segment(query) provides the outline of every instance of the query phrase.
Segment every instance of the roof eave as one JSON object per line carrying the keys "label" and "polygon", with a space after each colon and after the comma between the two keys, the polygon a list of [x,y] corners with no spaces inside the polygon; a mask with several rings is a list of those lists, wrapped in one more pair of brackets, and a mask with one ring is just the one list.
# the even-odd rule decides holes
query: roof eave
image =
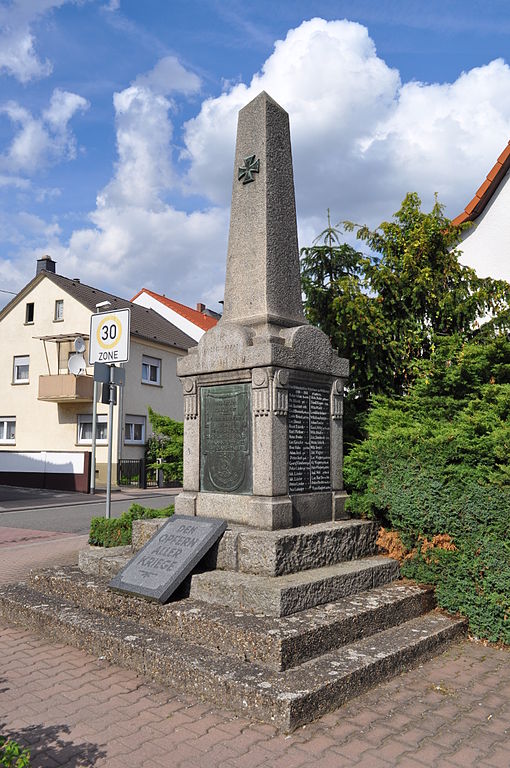
{"label": "roof eave", "polygon": [[497,190],[501,182],[504,178],[510,167],[510,140],[507,145],[488,174],[486,178],[464,210],[464,211],[452,220],[453,226],[459,226],[469,221],[473,221],[480,216]]}

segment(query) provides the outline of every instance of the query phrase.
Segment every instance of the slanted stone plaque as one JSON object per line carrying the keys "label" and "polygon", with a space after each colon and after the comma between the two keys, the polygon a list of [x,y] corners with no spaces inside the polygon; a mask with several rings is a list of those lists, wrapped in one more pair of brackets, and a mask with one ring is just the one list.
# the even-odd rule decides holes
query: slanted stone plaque
{"label": "slanted stone plaque", "polygon": [[109,586],[116,591],[124,592],[164,603],[169,599],[172,594],[225,531],[227,524],[224,520],[173,515],[168,521],[144,546],[132,559],[122,571],[114,577]]}
{"label": "slanted stone plaque", "polygon": [[201,490],[210,492],[247,494],[252,492],[251,408],[251,385],[244,383],[203,387],[201,393]]}
{"label": "slanted stone plaque", "polygon": [[289,464],[289,493],[298,493],[331,490],[330,465],[330,433],[329,394],[327,390],[305,386],[291,386],[289,387],[288,404],[288,442]]}

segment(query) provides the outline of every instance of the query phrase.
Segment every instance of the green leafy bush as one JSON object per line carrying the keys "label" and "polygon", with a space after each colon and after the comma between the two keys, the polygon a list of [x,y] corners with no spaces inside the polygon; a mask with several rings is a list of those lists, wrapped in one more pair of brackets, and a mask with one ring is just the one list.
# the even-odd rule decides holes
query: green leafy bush
{"label": "green leafy bush", "polygon": [[351,494],[350,511],[358,516],[375,518],[399,532],[407,550],[415,549],[419,536],[451,535],[456,551],[439,551],[425,558],[417,547],[414,557],[404,562],[403,574],[421,581],[436,584],[438,604],[449,610],[463,612],[469,619],[471,630],[482,637],[510,642],[510,342],[501,336],[483,343],[463,343],[459,338],[446,338],[435,350],[429,362],[420,364],[420,376],[405,398],[376,397],[367,420],[368,439],[354,448],[345,461],[345,479]]}
{"label": "green leafy bush", "polygon": [[110,547],[130,545],[132,541],[132,522],[137,519],[150,519],[162,517],[167,517],[173,514],[174,510],[173,505],[160,509],[146,508],[138,504],[134,503],[127,512],[122,513],[118,518],[112,518],[108,519],[101,517],[94,517],[91,521],[89,539],[89,544],[97,546]]}
{"label": "green leafy bush", "polygon": [[154,434],[149,438],[146,448],[146,461],[148,469],[162,470],[166,482],[182,485],[183,473],[183,423],[171,419],[170,417],[158,414],[148,407],[149,418]]}
{"label": "green leafy bush", "polygon": [[26,748],[22,748],[16,741],[4,736],[0,736],[0,765],[3,768],[27,768],[30,764],[30,751]]}

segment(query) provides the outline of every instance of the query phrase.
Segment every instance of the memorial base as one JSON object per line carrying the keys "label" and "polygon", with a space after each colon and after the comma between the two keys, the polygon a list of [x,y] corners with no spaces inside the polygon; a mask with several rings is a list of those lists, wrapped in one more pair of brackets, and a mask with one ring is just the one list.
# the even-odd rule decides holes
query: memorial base
{"label": "memorial base", "polygon": [[[71,566],[31,574],[27,583],[0,587],[0,617],[37,631],[59,643],[66,642],[146,676],[155,681],[237,712],[241,717],[265,721],[287,733],[340,706],[350,698],[442,650],[464,633],[464,621],[433,612],[433,590],[397,580],[398,563],[376,555],[377,524],[369,521],[349,520],[277,531],[262,531],[238,526],[227,530],[188,580],[188,585],[166,605],[107,589],[113,570],[125,566],[133,553],[94,549],[80,553],[80,564],[85,573]],[[134,526],[133,543],[136,549],[145,543],[147,536],[166,523],[162,520],[139,521]]]}
{"label": "memorial base", "polygon": [[350,518],[345,511],[346,492],[341,491],[308,493],[269,497],[184,491],[175,500],[175,510],[176,514],[223,519],[231,523],[245,525],[263,530],[277,530]]}

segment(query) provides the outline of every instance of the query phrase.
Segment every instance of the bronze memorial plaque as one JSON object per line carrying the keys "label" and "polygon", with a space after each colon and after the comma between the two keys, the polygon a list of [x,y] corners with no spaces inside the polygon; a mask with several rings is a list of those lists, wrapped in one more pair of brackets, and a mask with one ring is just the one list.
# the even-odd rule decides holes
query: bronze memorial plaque
{"label": "bronze memorial plaque", "polygon": [[330,467],[330,433],[329,394],[327,390],[303,386],[289,386],[288,426],[289,468],[289,493],[295,493],[331,490]]}
{"label": "bronze memorial plaque", "polygon": [[252,492],[251,406],[251,385],[245,383],[202,387],[200,393],[201,421],[200,472],[201,490],[209,492],[247,494]]}

